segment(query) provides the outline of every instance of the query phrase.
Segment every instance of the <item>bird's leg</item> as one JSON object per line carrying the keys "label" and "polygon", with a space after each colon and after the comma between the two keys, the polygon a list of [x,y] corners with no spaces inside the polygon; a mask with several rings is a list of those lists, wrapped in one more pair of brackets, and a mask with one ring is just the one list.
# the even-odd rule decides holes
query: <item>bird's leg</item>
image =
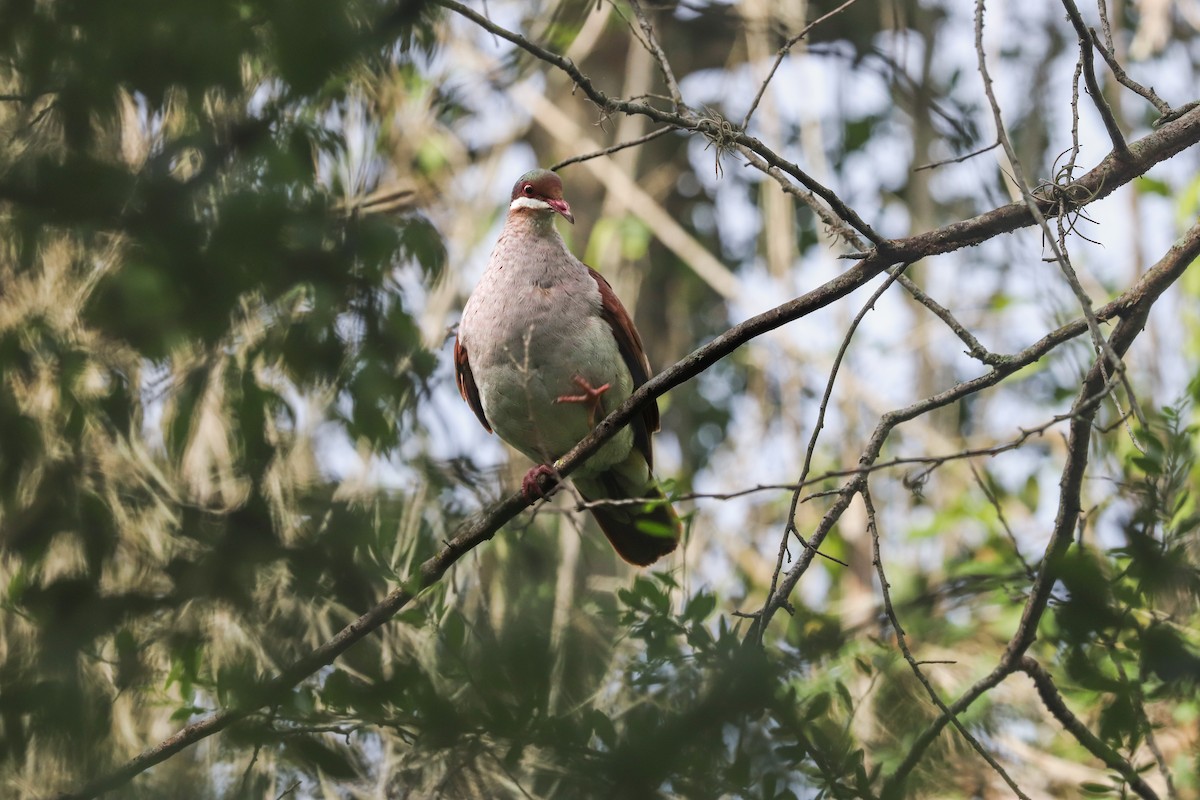
{"label": "bird's leg", "polygon": [[[522,481],[522,493],[526,500],[532,501],[537,498],[548,498],[559,483],[560,477],[557,471],[551,466],[544,464],[540,464],[527,472]],[[547,488],[542,487],[542,478],[549,478],[550,481]]]}
{"label": "bird's leg", "polygon": [[588,380],[576,374],[571,380],[582,390],[582,394],[572,395],[562,395],[555,400],[556,403],[579,403],[586,407],[588,415],[588,428],[594,427],[596,414],[600,404],[600,399],[604,392],[609,390],[610,384],[606,383],[598,387],[593,387]]}

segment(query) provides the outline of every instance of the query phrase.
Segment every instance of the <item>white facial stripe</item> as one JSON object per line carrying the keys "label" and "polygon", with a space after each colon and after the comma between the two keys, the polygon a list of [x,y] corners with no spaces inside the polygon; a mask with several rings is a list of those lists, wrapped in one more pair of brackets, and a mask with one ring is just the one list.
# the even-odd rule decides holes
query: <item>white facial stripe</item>
{"label": "white facial stripe", "polygon": [[514,210],[522,208],[526,208],[538,210],[554,210],[546,201],[536,198],[520,196],[512,200],[510,206],[510,210]]}

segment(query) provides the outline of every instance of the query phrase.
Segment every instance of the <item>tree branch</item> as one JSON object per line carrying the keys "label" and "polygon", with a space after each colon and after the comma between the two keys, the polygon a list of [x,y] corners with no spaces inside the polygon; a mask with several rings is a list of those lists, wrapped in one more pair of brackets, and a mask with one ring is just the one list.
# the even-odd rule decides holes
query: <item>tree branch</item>
{"label": "tree branch", "polygon": [[1105,60],[1117,81],[1145,99],[1153,105],[1160,114],[1160,120],[1166,120],[1185,110],[1186,106],[1178,110],[1174,110],[1150,87],[1146,87],[1129,77],[1115,57],[1111,27],[1107,13],[1106,0],[1100,0],[1097,5],[1104,37],[1103,43],[1094,29],[1090,29],[1091,39],[1095,43],[1097,50]]}
{"label": "tree branch", "polygon": [[755,96],[740,125],[741,129],[746,129],[763,96],[780,65],[791,49],[815,27],[840,13],[858,0],[846,0],[842,4],[814,20],[785,42],[778,50],[776,57],[768,74],[761,83]]}
{"label": "tree branch", "polygon": [[683,99],[680,88],[664,51],[659,43],[653,27],[644,12],[638,0],[630,0],[630,4],[646,39],[646,45],[657,63],[677,112],[686,113],[687,107]]}
{"label": "tree branch", "polygon": [[1128,147],[1112,110],[1104,98],[1095,72],[1092,36],[1073,0],[1062,0],[1065,8],[1079,39],[1083,66],[1083,73],[1088,90],[1100,116],[1113,146],[1114,153],[1123,158],[1128,155]]}
{"label": "tree branch", "polygon": [[610,146],[599,150],[568,158],[558,162],[550,167],[550,171],[556,172],[560,169],[571,164],[579,163],[611,154],[630,147],[646,143],[675,130],[674,126],[666,126],[639,137]]}
{"label": "tree branch", "polygon": [[[1092,421],[1098,408],[1096,404],[1084,409],[1107,383],[1104,357],[1100,356],[1094,362],[1083,383],[1075,403],[1080,412],[1070,423],[1066,462],[1060,481],[1060,503],[1053,530],[1044,555],[1042,570],[1034,584],[1016,633],[1004,655],[1005,663],[1015,663],[1032,643],[1058,572],[1057,567],[1072,540],[1081,508],[1081,488],[1087,463]],[[1125,354],[1135,338],[1143,329],[1154,301],[1200,256],[1200,223],[1196,223],[1128,293],[1133,301],[1108,340],[1119,357]]]}
{"label": "tree branch", "polygon": [[[767,595],[768,601],[775,593],[791,538],[794,534],[807,549],[810,545],[795,527],[795,520],[803,489],[810,473],[812,462],[840,367],[854,335],[869,311],[874,309],[876,303],[902,274],[909,264],[902,264],[890,272],[887,279],[874,292],[849,324],[834,359],[818,409],[817,417],[809,439],[796,488],[792,495]],[[756,629],[758,643],[761,647],[765,625]]]}
{"label": "tree branch", "polygon": [[882,562],[877,517],[869,487],[864,486],[860,494],[864,502],[872,545],[872,559],[880,584],[885,612],[894,630],[899,648],[918,681],[925,689],[931,700],[953,724],[970,745],[992,768],[1021,800],[1030,800],[1001,765],[968,730],[944,702],[928,678],[920,668],[908,645],[906,636],[891,600],[890,587]]}
{"label": "tree branch", "polygon": [[1047,672],[1032,657],[1024,656],[1018,662],[1018,668],[1032,679],[1039,695],[1047,709],[1078,742],[1094,756],[1104,762],[1106,766],[1120,774],[1139,796],[1147,800],[1158,800],[1158,795],[1141,777],[1130,763],[1087,728],[1071,711]]}

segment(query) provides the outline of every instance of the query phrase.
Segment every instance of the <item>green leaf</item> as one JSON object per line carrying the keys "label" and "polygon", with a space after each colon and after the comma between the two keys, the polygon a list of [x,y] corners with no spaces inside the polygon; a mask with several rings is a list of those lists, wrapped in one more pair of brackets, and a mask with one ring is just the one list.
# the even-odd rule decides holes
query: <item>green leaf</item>
{"label": "green leaf", "polygon": [[698,624],[708,618],[715,608],[717,601],[715,595],[702,592],[693,596],[688,602],[683,615],[684,619]]}
{"label": "green leaf", "polygon": [[184,705],[175,709],[170,716],[171,722],[183,722],[188,720],[194,716],[204,714],[206,710],[201,707],[193,705]]}
{"label": "green leaf", "polygon": [[1092,795],[1107,795],[1115,792],[1117,788],[1110,785],[1093,782],[1085,782],[1080,784],[1081,790],[1087,794]]}
{"label": "green leaf", "polygon": [[852,697],[849,690],[841,680],[835,682],[835,687],[847,713],[853,713],[854,709],[854,705]]}
{"label": "green leaf", "polygon": [[1159,179],[1148,176],[1140,176],[1134,179],[1134,188],[1140,194],[1152,194],[1170,198],[1174,196],[1175,192],[1166,182]]}
{"label": "green leaf", "polygon": [[807,722],[810,722],[817,718],[825,715],[829,710],[832,704],[832,696],[827,692],[822,691],[810,699],[807,704],[802,719]]}

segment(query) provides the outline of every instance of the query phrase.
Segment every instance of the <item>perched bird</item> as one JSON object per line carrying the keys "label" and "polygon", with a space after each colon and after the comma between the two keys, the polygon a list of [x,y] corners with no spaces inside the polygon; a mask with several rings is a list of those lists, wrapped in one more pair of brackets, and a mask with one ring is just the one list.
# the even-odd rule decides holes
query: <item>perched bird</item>
{"label": "perched bird", "polygon": [[[575,222],[556,173],[539,169],[524,174],[513,187],[506,223],[481,279],[465,306],[453,351],[460,392],[483,425],[538,464],[523,479],[522,490],[529,499],[542,495],[541,478],[556,475],[551,465],[650,377],[650,368],[639,333],[607,280],[571,254],[553,224],[556,216]],[[651,434],[659,428],[658,406],[653,402],[575,471],[571,479],[586,500],[642,500],[646,503],[600,504],[590,509],[617,553],[631,564],[648,565],[675,548],[681,533],[680,521],[653,476]]]}

